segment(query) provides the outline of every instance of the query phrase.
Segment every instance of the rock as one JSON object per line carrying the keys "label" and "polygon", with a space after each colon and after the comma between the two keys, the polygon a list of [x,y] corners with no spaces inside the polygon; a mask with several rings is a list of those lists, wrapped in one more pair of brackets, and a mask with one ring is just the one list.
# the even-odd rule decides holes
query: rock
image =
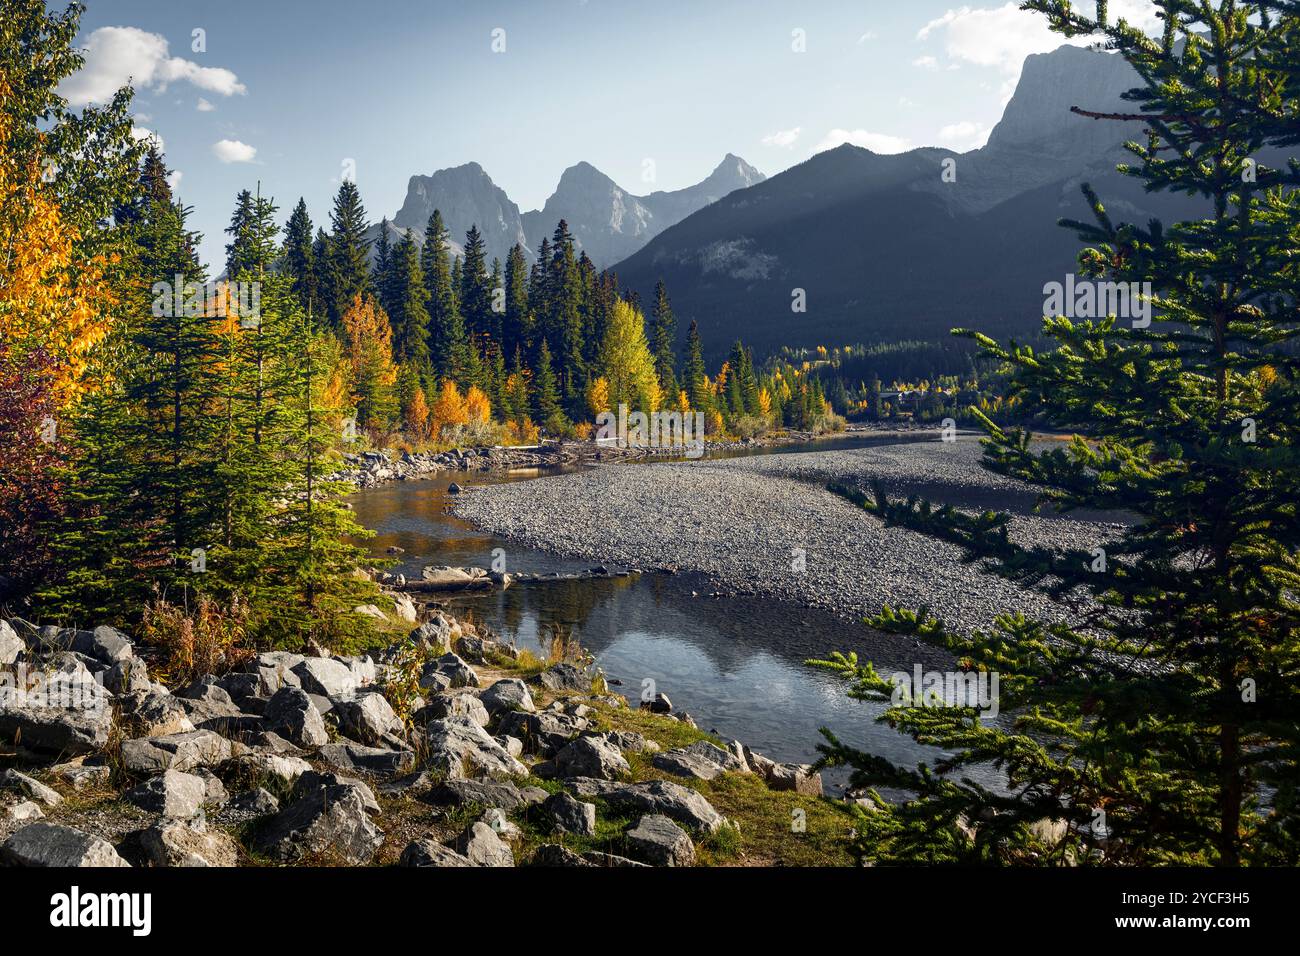
{"label": "rock", "polygon": [[804,795],[819,796],[823,794],[821,775],[817,773],[812,773],[809,765],[785,764],[775,764],[768,770],[766,781],[770,789],[777,791],[793,791]]}
{"label": "rock", "polygon": [[279,811],[280,804],[273,794],[263,788],[259,787],[234,796],[222,812],[244,818],[253,819],[271,815]]}
{"label": "rock", "polygon": [[111,666],[121,661],[129,659],[134,655],[131,641],[121,632],[114,628],[106,626],[100,626],[91,631],[73,631],[66,648],[94,659],[106,665]]}
{"label": "rock", "polygon": [[293,670],[306,659],[301,655],[278,651],[262,653],[252,662],[248,669],[250,673],[256,675],[259,682],[258,695],[269,697],[285,686],[301,687],[301,680]]}
{"label": "rock", "polygon": [[352,865],[364,865],[371,861],[383,842],[383,832],[372,822],[363,797],[355,787],[344,785],[327,785],[303,788],[300,782],[302,794],[290,805],[268,820],[255,839],[255,848],[280,862],[293,862],[309,855],[324,855]]}
{"label": "rock", "polygon": [[451,717],[431,722],[426,729],[426,737],[430,768],[449,777],[461,778],[478,774],[500,774],[510,776],[525,776],[528,770],[513,757],[480,726],[465,717]]}
{"label": "rock", "polygon": [[24,774],[12,769],[6,769],[0,773],[0,789],[15,791],[47,807],[56,807],[62,803],[63,799],[55,790]]}
{"label": "rock", "polygon": [[440,805],[461,806],[467,804],[475,804],[488,808],[496,807],[510,812],[546,800],[547,793],[539,788],[531,787],[521,789],[506,781],[453,779],[434,786],[429,793],[430,802]]}
{"label": "rock", "polygon": [[377,606],[373,604],[367,604],[363,605],[359,605],[353,608],[353,613],[380,621],[385,621],[386,617],[383,611]]}
{"label": "rock", "polygon": [[559,844],[545,844],[537,848],[530,865],[549,867],[590,867],[595,865],[576,853]]}
{"label": "rock", "polygon": [[129,772],[139,775],[162,773],[167,770],[187,771],[202,767],[216,766],[229,760],[232,754],[230,742],[212,731],[197,730],[192,732],[124,741],[121,746],[122,764]]}
{"label": "rock", "polygon": [[498,735],[493,738],[512,756],[518,758],[522,756],[524,752],[523,742],[519,738],[507,735]]}
{"label": "rock", "polygon": [[455,653],[448,653],[430,662],[437,672],[445,675],[450,681],[449,688],[478,687],[480,683],[477,675],[469,665]]}
{"label": "rock", "polygon": [[463,490],[462,486],[455,482],[451,482],[448,486],[448,493],[452,495],[459,495]]}
{"label": "rock", "polygon": [[500,808],[493,807],[486,810],[483,815],[479,818],[479,822],[487,824],[497,835],[501,839],[507,841],[515,841],[522,837],[522,830],[507,817],[505,811]]}
{"label": "rock", "polygon": [[680,749],[654,755],[652,759],[653,766],[676,776],[705,780],[711,780],[725,771],[721,766],[700,756]]}
{"label": "rock", "polygon": [[207,785],[200,776],[169,769],[161,775],[153,778],[126,793],[126,799],[135,805],[173,820],[190,820],[200,815],[207,798]]}
{"label": "rock", "polygon": [[650,701],[642,701],[639,709],[648,710],[653,713],[664,714],[671,714],[673,710],[673,706],[671,701],[666,694],[659,693]]}
{"label": "rock", "polygon": [[455,850],[467,858],[472,865],[484,867],[511,867],[515,865],[512,852],[507,844],[501,840],[491,826],[481,822],[474,822],[456,839]]}
{"label": "rock", "polygon": [[557,772],[563,777],[585,777],[612,780],[630,771],[630,766],[617,748],[604,737],[579,737],[558,751],[554,759]]}
{"label": "rock", "polygon": [[433,787],[435,782],[433,777],[426,772],[421,771],[408,774],[396,780],[387,781],[379,785],[379,791],[386,796],[394,797],[411,796],[420,796],[428,793]]}
{"label": "rock", "polygon": [[394,602],[394,613],[398,620],[413,624],[417,621],[417,610],[411,598],[404,594],[396,593],[388,595]]}
{"label": "rock", "polygon": [[98,752],[107,745],[113,725],[113,711],[106,704],[74,709],[15,706],[9,706],[4,690],[0,688],[0,743],[20,746],[24,750],[40,754],[50,754],[67,757]]}
{"label": "rock", "polygon": [[346,699],[355,694],[359,683],[351,668],[341,662],[327,658],[308,657],[292,669],[300,680],[302,689],[308,692],[336,699]]}
{"label": "rock", "polygon": [[596,779],[577,779],[570,782],[570,786],[579,796],[600,796],[613,807],[664,815],[699,830],[714,834],[722,825],[725,820],[708,801],[696,791],[667,781],[658,780],[632,784],[613,783]]}
{"label": "rock", "polygon": [[19,638],[17,633],[7,620],[0,619],[0,666],[14,664],[26,650],[26,643]]}
{"label": "rock", "polygon": [[320,712],[307,694],[300,687],[286,686],[275,693],[266,705],[264,720],[267,730],[280,734],[296,745],[306,747],[318,747],[328,742],[329,738]]}
{"label": "rock", "polygon": [[32,823],[15,832],[0,848],[0,862],[16,866],[49,867],[129,867],[128,863],[120,856],[112,845],[102,839],[70,827],[47,823]]}
{"label": "rock", "polygon": [[238,847],[230,837],[218,831],[202,831],[174,820],[160,822],[143,831],[138,840],[146,858],[152,865],[162,867],[235,867],[239,858]]}
{"label": "rock", "polygon": [[210,806],[219,806],[225,803],[229,798],[229,794],[222,780],[205,768],[201,768],[194,774],[203,781],[206,790],[204,802]]}
{"label": "rock", "polygon": [[695,851],[690,837],[670,818],[657,814],[649,814],[641,817],[637,825],[626,833],[625,837],[631,853],[654,865],[681,867],[692,866],[695,861]]}
{"label": "rock", "polygon": [[414,766],[416,758],[414,752],[407,750],[395,750],[367,747],[361,744],[347,741],[322,745],[317,752],[319,758],[337,769],[376,775],[389,776],[409,772]]}
{"label": "rock", "polygon": [[237,762],[238,769],[248,778],[258,781],[277,780],[288,783],[293,783],[312,769],[311,765],[305,760],[298,757],[261,751],[255,751],[240,755]]}
{"label": "rock", "polygon": [[454,716],[465,717],[482,727],[487,727],[490,722],[489,712],[479,698],[471,694],[440,694],[432,697],[426,707],[421,710],[420,719],[426,721],[433,719],[443,719]]}
{"label": "rock", "polygon": [[408,867],[471,867],[476,865],[465,856],[430,839],[412,841],[404,850],[399,860],[399,866]]}
{"label": "rock", "polygon": [[118,696],[138,692],[150,692],[153,686],[150,680],[146,663],[140,659],[131,657],[114,663],[103,675],[103,682],[106,689]]}
{"label": "rock", "polygon": [[579,801],[567,792],[559,792],[547,798],[542,807],[549,816],[555,830],[583,836],[594,836],[596,823],[596,808],[594,804]]}
{"label": "rock", "polygon": [[480,694],[479,699],[486,710],[492,717],[511,711],[533,712],[535,707],[532,697],[524,681],[512,678],[500,680],[490,686]]}
{"label": "rock", "polygon": [[357,683],[357,688],[363,688],[375,683],[377,676],[377,666],[375,662],[369,655],[351,656],[334,655],[331,659],[346,666],[351,672]]}
{"label": "rock", "polygon": [[418,645],[426,646],[436,651],[446,652],[450,651],[453,640],[460,632],[459,625],[453,625],[452,620],[439,612],[429,620],[421,624],[410,633],[408,639]]}
{"label": "rock", "polygon": [[332,771],[320,771],[312,770],[302,776],[294,788],[293,795],[295,799],[320,789],[347,788],[354,790],[359,796],[366,811],[373,816],[380,815],[381,808],[371,788],[363,781],[354,777],[342,775]]}
{"label": "rock", "polygon": [[196,729],[180,699],[166,693],[159,693],[152,690],[132,693],[119,700],[123,717],[135,735],[142,737],[153,737],[192,732]]}
{"label": "rock", "polygon": [[404,726],[385,697],[378,693],[363,693],[352,699],[339,702],[335,709],[342,731],[348,736],[368,745],[376,745],[391,736],[400,737],[404,731]]}
{"label": "rock", "polygon": [[604,735],[608,740],[622,751],[626,753],[656,752],[660,749],[658,743],[638,733],[627,731],[612,731]]}
{"label": "rock", "polygon": [[525,752],[551,758],[577,734],[589,726],[587,720],[555,712],[532,713],[513,711],[502,716],[498,729],[501,733],[522,738]]}
{"label": "rock", "polygon": [[585,693],[591,692],[592,686],[591,678],[581,669],[569,663],[560,663],[552,666],[538,675],[537,679],[543,687],[553,692],[570,691]]}
{"label": "rock", "polygon": [[39,805],[33,801],[27,800],[14,804],[6,804],[0,805],[0,824],[25,823],[35,822],[44,818],[44,813]]}
{"label": "rock", "polygon": [[605,867],[631,868],[642,867],[648,868],[650,865],[621,856],[601,851],[587,851],[582,854],[583,859],[596,866]]}
{"label": "rock", "polygon": [[61,780],[74,791],[79,792],[94,788],[107,786],[111,778],[111,769],[106,765],[88,765],[77,762],[69,762],[51,767],[50,772]]}

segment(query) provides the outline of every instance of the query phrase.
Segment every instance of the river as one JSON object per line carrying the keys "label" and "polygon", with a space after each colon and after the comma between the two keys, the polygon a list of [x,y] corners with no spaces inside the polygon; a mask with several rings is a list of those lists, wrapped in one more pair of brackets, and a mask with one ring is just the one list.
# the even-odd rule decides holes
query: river
{"label": "river", "polygon": [[[448,599],[451,609],[490,626],[498,636],[545,655],[544,636],[549,625],[561,624],[594,656],[615,691],[636,702],[648,680],[705,729],[742,742],[778,761],[806,763],[816,759],[821,727],[828,727],[844,741],[907,765],[940,754],[874,720],[883,707],[849,699],[844,682],[802,663],[832,650],[854,651],[882,671],[909,670],[917,660],[940,667],[944,656],[915,642],[845,622],[822,611],[751,597],[711,597],[709,583],[696,575],[649,573],[634,577],[531,584]],[[507,570],[514,572],[573,572],[588,569],[592,562],[556,556],[486,534],[448,513],[450,483],[469,485],[534,479],[542,473],[531,470],[502,475],[444,472],[425,480],[397,482],[356,493],[350,499],[359,522],[377,533],[368,543],[377,555],[394,546],[404,549],[392,570],[418,578],[424,564],[489,567],[495,549],[503,549]],[[887,443],[878,438],[832,440],[747,453],[804,452]],[[997,788],[998,774],[977,768],[970,776]],[[833,771],[825,775],[829,790],[842,789],[846,774]]]}

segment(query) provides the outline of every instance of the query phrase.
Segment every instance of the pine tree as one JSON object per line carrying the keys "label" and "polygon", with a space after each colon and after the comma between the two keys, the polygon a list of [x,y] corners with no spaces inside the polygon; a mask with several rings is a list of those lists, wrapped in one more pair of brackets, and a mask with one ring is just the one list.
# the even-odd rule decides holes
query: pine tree
{"label": "pine tree", "polygon": [[459,290],[460,309],[464,318],[467,332],[472,341],[490,335],[492,325],[491,294],[486,263],[484,241],[476,226],[471,225],[466,237],[463,262],[461,266]]}
{"label": "pine tree", "polygon": [[575,256],[574,243],[566,221],[560,220],[552,237],[547,283],[549,295],[548,340],[557,351],[559,380],[565,403],[572,409],[581,408],[587,375],[585,355],[585,338],[581,306],[581,284]]}
{"label": "pine tree", "polygon": [[395,290],[397,282],[394,272],[392,247],[389,235],[389,224],[386,216],[381,222],[379,236],[375,243],[375,256],[371,271],[371,286],[374,290],[379,305],[392,317],[396,314]]}
{"label": "pine tree", "polygon": [[654,351],[656,370],[662,391],[666,395],[676,395],[678,388],[676,369],[676,321],[669,301],[664,283],[660,281],[655,284],[655,303],[652,311],[651,332],[651,344]]}
{"label": "pine tree", "polygon": [[528,267],[523,250],[519,244],[514,244],[507,255],[504,278],[505,298],[505,312],[503,323],[501,341],[503,353],[513,355],[516,351],[530,346],[534,334],[528,296]]}
{"label": "pine tree", "polygon": [[447,235],[440,211],[435,209],[428,222],[421,254],[421,261],[428,298],[427,309],[430,319],[430,344],[434,367],[439,377],[461,380],[466,370],[468,345],[463,321],[457,305],[451,261],[447,245]]}
{"label": "pine tree", "polygon": [[326,291],[330,309],[330,320],[337,328],[344,313],[351,305],[356,296],[373,292],[369,266],[369,241],[364,237],[369,224],[356,184],[348,179],[341,183],[335,198],[331,218],[332,229],[328,243],[329,266]]}
{"label": "pine tree", "polygon": [[542,338],[536,363],[535,381],[533,395],[533,405],[536,421],[550,432],[559,434],[567,431],[569,424],[562,411],[558,386],[551,360],[550,350],[546,340]]}
{"label": "pine tree", "polygon": [[315,254],[313,242],[313,225],[304,199],[300,198],[284,228],[284,241],[282,253],[282,269],[293,278],[293,291],[298,298],[301,309],[305,312],[321,308]]}
{"label": "pine tree", "polygon": [[396,359],[422,371],[430,368],[431,360],[428,342],[429,317],[426,307],[429,297],[426,290],[418,250],[412,235],[408,232],[393,251],[390,272],[392,276],[391,288],[392,308],[390,315],[393,324],[394,336],[393,344]]}
{"label": "pine tree", "polygon": [[[1297,339],[1295,237],[1300,232],[1299,169],[1275,169],[1253,159],[1267,148],[1296,145],[1295,63],[1300,62],[1300,17],[1274,3],[1157,3],[1167,27],[1160,42],[1125,24],[1107,25],[1050,0],[1029,0],[1058,33],[1101,36],[1133,66],[1144,85],[1126,95],[1138,112],[1100,115],[1101,120],[1144,122],[1152,136],[1128,146],[1137,161],[1121,169],[1152,191],[1176,190],[1204,201],[1205,218],[1170,224],[1118,224],[1086,185],[1095,223],[1066,222],[1087,245],[1079,260],[1087,280],[1149,283],[1158,321],[1148,327],[1114,316],[1094,321],[1046,318],[1043,329],[1056,348],[1042,352],[976,335],[986,357],[1013,367],[1012,395],[1040,412],[1049,426],[1078,433],[1072,444],[1042,449],[1022,429],[1002,429],[973,409],[986,431],[984,466],[1038,487],[1045,506],[1130,514],[1131,522],[1108,539],[1073,547],[1030,544],[1011,532],[1008,514],[976,514],[838,489],[875,515],[953,543],[972,561],[1006,578],[1068,599],[1066,620],[1047,622],[1010,610],[985,631],[959,634],[930,612],[885,610],[873,624],[947,647],[963,669],[999,673],[999,707],[1010,724],[983,722],[972,707],[897,706],[885,712],[889,723],[947,752],[935,768],[908,769],[854,750],[827,733],[826,762],[851,766],[854,787],[891,786],[917,796],[858,816],[859,851],[880,860],[1095,862],[1114,864],[1297,864],[1300,799],[1300,692],[1296,684],[1300,532],[1293,515],[1300,496]],[[893,685],[851,656],[822,662],[851,679],[854,697],[889,701]],[[1007,790],[994,793],[960,776],[974,762],[995,762],[1007,776]]]}
{"label": "pine tree", "polygon": [[702,345],[697,323],[692,319],[687,338],[687,359],[684,374],[684,385],[692,408],[698,411],[710,411],[712,394],[707,381],[707,373],[702,352]]}

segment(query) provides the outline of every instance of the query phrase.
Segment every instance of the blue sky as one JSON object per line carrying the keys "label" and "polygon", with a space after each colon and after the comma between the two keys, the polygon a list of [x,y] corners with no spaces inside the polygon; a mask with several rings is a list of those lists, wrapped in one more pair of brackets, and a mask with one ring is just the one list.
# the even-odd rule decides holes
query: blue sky
{"label": "blue sky", "polygon": [[[929,144],[964,150],[980,145],[1000,115],[1025,55],[1060,45],[1036,17],[1012,3],[957,7],[946,0],[803,0],[458,0],[88,0],[78,43],[89,51],[87,67],[60,90],[75,103],[99,101],[129,76],[135,78],[137,126],[161,137],[181,198],[195,209],[192,225],[204,233],[202,256],[219,267],[235,193],[258,185],[280,203],[282,220],[302,195],[317,223],[324,223],[346,161],[352,160],[366,208],[374,220],[399,208],[410,176],[474,160],[525,210],[541,207],[566,167],[586,159],[633,193],[680,188],[703,179],[728,151],[738,154],[770,176],[846,139],[883,153]],[[1111,3],[1112,13],[1146,16],[1142,0]]]}

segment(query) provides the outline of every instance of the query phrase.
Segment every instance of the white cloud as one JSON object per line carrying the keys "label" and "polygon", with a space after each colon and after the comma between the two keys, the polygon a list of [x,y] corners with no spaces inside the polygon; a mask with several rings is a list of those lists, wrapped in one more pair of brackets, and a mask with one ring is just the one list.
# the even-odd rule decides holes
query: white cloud
{"label": "white cloud", "polygon": [[165,144],[161,135],[154,131],[141,127],[133,125],[131,129],[131,137],[137,141],[143,141],[152,139],[160,152],[165,152]]}
{"label": "white cloud", "polygon": [[178,190],[184,174],[178,170],[172,170],[167,177],[167,182],[174,194]]}
{"label": "white cloud", "polygon": [[801,127],[795,127],[788,130],[781,130],[763,137],[761,141],[764,145],[788,148],[792,146],[797,141],[801,134]]}
{"label": "white cloud", "polygon": [[961,121],[941,128],[938,133],[938,144],[958,152],[963,152],[981,147],[986,143],[991,131],[985,124],[972,121]]}
{"label": "white cloud", "polygon": [[871,132],[864,129],[847,130],[838,128],[830,130],[812,152],[817,153],[848,143],[880,154],[891,154],[900,153],[912,148],[911,143],[906,138]]}
{"label": "white cloud", "polygon": [[257,152],[256,148],[237,140],[223,139],[212,145],[211,149],[215,157],[223,163],[250,163],[254,161]]}
{"label": "white cloud", "polygon": [[209,112],[215,110],[216,108],[212,103],[205,98],[201,97],[197,100],[196,109],[200,112]]}
{"label": "white cloud", "polygon": [[924,55],[912,61],[913,66],[925,69],[934,70],[938,68],[938,62],[935,57],[928,55]]}
{"label": "white cloud", "polygon": [[856,43],[860,44],[877,39],[879,35],[872,31],[868,30],[861,35]]}
{"label": "white cloud", "polygon": [[203,67],[192,61],[169,55],[167,41],[163,36],[133,27],[102,27],[91,33],[84,48],[85,60],[83,67],[60,85],[59,92],[74,106],[105,102],[130,81],[137,90],[148,89],[165,90],[170,83],[184,81],[206,91],[225,96],[246,93],[246,88],[232,71],[216,67]]}

